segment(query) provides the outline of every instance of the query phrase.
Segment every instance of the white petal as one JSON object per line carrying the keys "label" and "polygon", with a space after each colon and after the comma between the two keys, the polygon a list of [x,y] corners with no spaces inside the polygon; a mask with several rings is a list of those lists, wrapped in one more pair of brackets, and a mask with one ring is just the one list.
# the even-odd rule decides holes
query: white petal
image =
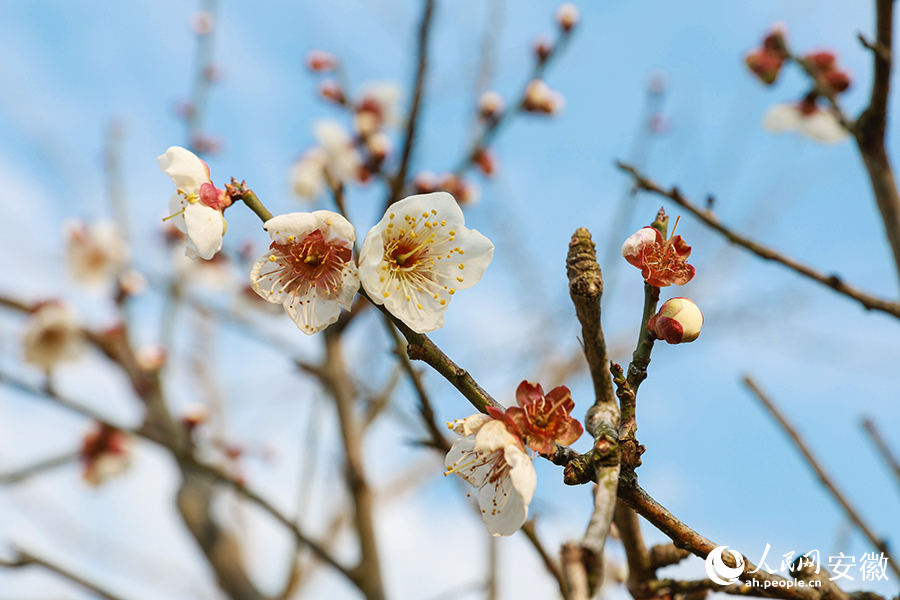
{"label": "white petal", "polygon": [[650,244],[656,242],[656,232],[651,228],[645,227],[628,237],[621,248],[622,256],[626,258],[639,256],[643,248],[646,244]]}
{"label": "white petal", "polygon": [[489,479],[493,471],[493,464],[483,456],[473,452],[474,440],[472,436],[458,438],[453,444],[445,459],[445,468],[459,476],[475,487],[481,488]]}
{"label": "white petal", "polygon": [[200,258],[210,260],[221,248],[225,225],[222,213],[199,202],[195,202],[185,208],[184,218],[187,229],[188,241],[188,248],[194,250]]}
{"label": "white petal", "polygon": [[[449,258],[442,259],[442,267],[445,260],[447,268],[443,271],[451,281],[456,280],[452,286],[456,289],[468,289],[480,281],[492,259],[494,251],[494,245],[482,234],[476,230],[470,230],[461,225],[457,230],[454,245],[464,250],[464,254],[455,253]],[[458,268],[461,263],[463,268]]]}
{"label": "white petal", "polygon": [[345,309],[349,311],[351,308],[353,300],[360,286],[360,282],[356,265],[351,262],[346,264],[342,273],[342,283],[339,298],[339,304]]}
{"label": "white petal", "polygon": [[355,232],[351,223],[340,214],[326,210],[318,210],[311,213],[317,220],[320,226],[325,224],[325,241],[330,242],[336,239],[339,239],[350,242],[355,242]]}
{"label": "white petal", "polygon": [[300,330],[309,335],[317,333],[338,320],[341,310],[340,305],[333,293],[329,294],[322,294],[315,288],[310,288],[304,297],[299,294],[290,294],[284,298],[283,305],[288,315],[295,323]]}
{"label": "white petal", "polygon": [[300,212],[296,212],[277,216],[265,222],[264,227],[269,233],[272,240],[279,243],[287,243],[288,237],[293,236],[298,237],[303,236],[317,229],[320,223],[312,213]]}
{"label": "white petal", "polygon": [[498,420],[492,419],[482,425],[475,435],[475,450],[488,453],[511,446],[515,446],[519,441],[517,437],[511,434],[506,424]]}
{"label": "white petal", "polygon": [[461,420],[457,419],[451,424],[453,431],[462,436],[467,436],[475,434],[484,424],[494,419],[490,416],[482,413],[477,413]]}
{"label": "white petal", "polygon": [[[381,293],[381,302],[391,314],[398,318],[414,331],[418,333],[428,333],[441,328],[445,324],[444,313],[450,304],[444,299],[444,305],[440,304],[441,298],[434,298],[435,292],[424,288],[422,293],[411,291],[408,297],[395,287],[391,288],[391,279],[387,278],[387,287]],[[388,297],[384,297],[385,293],[389,293]]]}
{"label": "white petal", "polygon": [[275,283],[275,277],[271,276],[272,271],[280,269],[282,265],[276,262],[270,260],[271,254],[265,254],[255,261],[251,270],[250,279],[252,289],[263,298],[274,303],[281,303],[284,298],[284,294],[283,285]]}
{"label": "white petal", "polygon": [[797,128],[802,118],[800,110],[798,106],[794,104],[779,104],[772,107],[763,119],[763,126],[768,130],[774,132],[780,132],[789,131]]}
{"label": "white petal", "polygon": [[176,192],[170,198],[168,207],[170,215],[173,215],[166,221],[171,221],[174,226],[182,233],[187,233],[187,225],[186,227],[184,216],[182,212],[188,203],[181,195]]}
{"label": "white petal", "polygon": [[173,146],[168,149],[165,154],[158,157],[158,163],[160,167],[172,180],[177,188],[187,193],[198,193],[201,185],[210,181],[209,174],[205,165],[200,158],[184,148]]}
{"label": "white petal", "polygon": [[827,143],[832,143],[840,141],[846,138],[849,134],[830,111],[824,110],[817,110],[810,115],[804,117],[799,124],[799,130],[811,138],[820,142]]}
{"label": "white petal", "polygon": [[482,489],[479,499],[483,519],[490,533],[494,536],[508,536],[519,530],[527,518],[528,509],[536,484],[536,476],[532,462],[523,452],[513,446],[506,449],[506,461],[512,468],[507,476],[493,482],[489,481]]}

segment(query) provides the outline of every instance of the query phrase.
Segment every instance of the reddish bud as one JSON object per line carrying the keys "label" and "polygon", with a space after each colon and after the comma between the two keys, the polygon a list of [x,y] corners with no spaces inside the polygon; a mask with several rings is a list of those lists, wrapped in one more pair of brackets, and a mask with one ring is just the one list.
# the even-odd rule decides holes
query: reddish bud
{"label": "reddish bud", "polygon": [[340,84],[334,80],[329,79],[323,81],[319,84],[318,91],[319,95],[324,99],[330,102],[340,105],[344,105],[348,102],[344,91]]}
{"label": "reddish bud", "polygon": [[332,54],[319,50],[311,50],[306,57],[306,65],[311,71],[323,73],[333,71],[337,65],[337,60]]}
{"label": "reddish bud", "polygon": [[556,13],[556,19],[558,24],[563,32],[568,33],[576,26],[580,18],[580,14],[577,6],[568,2],[560,5]]}
{"label": "reddish bud", "polygon": [[659,339],[663,340],[670,344],[688,343],[696,340],[700,334],[704,319],[700,310],[690,299],[680,297],[671,299],[665,302],[657,314],[650,318],[647,326],[649,331]]}
{"label": "reddish bud", "polygon": [[552,40],[546,36],[540,36],[533,42],[533,48],[539,64],[543,64],[552,54],[554,50],[554,45]]}
{"label": "reddish bud", "polygon": [[484,175],[489,177],[494,175],[496,173],[498,164],[495,153],[489,148],[481,148],[473,155],[473,162]]}

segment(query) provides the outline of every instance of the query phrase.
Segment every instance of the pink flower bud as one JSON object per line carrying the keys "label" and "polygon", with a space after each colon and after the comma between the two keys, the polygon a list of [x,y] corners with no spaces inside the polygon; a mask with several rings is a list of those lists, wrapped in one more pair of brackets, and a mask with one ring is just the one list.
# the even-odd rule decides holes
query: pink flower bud
{"label": "pink flower bud", "polygon": [[333,80],[329,79],[321,82],[318,89],[319,95],[326,100],[339,105],[345,105],[347,101],[345,92],[340,84]]}
{"label": "pink flower bud", "polygon": [[314,72],[330,72],[334,70],[337,64],[337,61],[335,57],[329,53],[319,50],[311,50],[306,57],[306,64],[309,69]]}
{"label": "pink flower bud", "polygon": [[657,314],[650,319],[647,326],[649,331],[658,338],[664,340],[670,344],[688,343],[696,340],[700,334],[704,319],[700,310],[690,299],[678,297],[666,301]]}
{"label": "pink flower bud", "polygon": [[579,21],[580,15],[577,5],[568,2],[560,5],[556,13],[556,20],[562,30],[567,33],[571,31]]}
{"label": "pink flower bud", "polygon": [[534,40],[533,45],[534,51],[539,63],[540,64],[544,63],[554,51],[554,45],[552,39],[546,36],[540,36]]}
{"label": "pink flower bud", "polygon": [[494,91],[486,91],[480,96],[478,105],[480,117],[485,120],[497,120],[504,110],[505,106],[502,96],[498,93]]}

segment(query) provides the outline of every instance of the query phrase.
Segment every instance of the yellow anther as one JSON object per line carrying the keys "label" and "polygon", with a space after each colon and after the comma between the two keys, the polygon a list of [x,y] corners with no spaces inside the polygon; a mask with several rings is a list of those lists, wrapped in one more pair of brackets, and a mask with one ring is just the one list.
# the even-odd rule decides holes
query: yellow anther
{"label": "yellow anther", "polygon": [[295,240],[295,236],[289,236],[288,239],[289,242],[293,242]]}
{"label": "yellow anther", "polygon": [[434,299],[438,299],[439,298],[438,294],[434,294]]}
{"label": "yellow anther", "polygon": [[452,288],[451,289],[450,287],[449,292],[451,295],[455,294],[456,290]]}
{"label": "yellow anther", "polygon": [[421,304],[417,303],[417,307],[420,311],[423,308]]}
{"label": "yellow anther", "polygon": [[431,212],[433,215],[437,215],[437,211],[434,209],[432,209]]}
{"label": "yellow anther", "polygon": [[464,263],[460,263],[459,265],[459,269],[462,270],[466,267],[465,266]]}
{"label": "yellow anther", "polygon": [[446,222],[445,220],[441,220],[441,226],[446,226]]}
{"label": "yellow anther", "polygon": [[453,230],[452,229],[449,233],[449,235],[454,236],[455,236],[456,232]]}
{"label": "yellow anther", "polygon": [[275,262],[276,261],[276,257],[274,255],[270,255],[269,257],[269,261],[271,262]]}
{"label": "yellow anther", "polygon": [[446,305],[446,301],[445,299],[441,299],[440,301],[440,305]]}
{"label": "yellow anther", "polygon": [[456,278],[458,282],[462,282],[465,280],[461,277],[458,277]]}
{"label": "yellow anther", "polygon": [[429,214],[427,212],[423,212],[422,217],[424,218],[428,218]]}
{"label": "yellow anther", "polygon": [[388,296],[389,298],[389,291],[388,293],[387,291],[383,293],[383,297],[387,298]]}

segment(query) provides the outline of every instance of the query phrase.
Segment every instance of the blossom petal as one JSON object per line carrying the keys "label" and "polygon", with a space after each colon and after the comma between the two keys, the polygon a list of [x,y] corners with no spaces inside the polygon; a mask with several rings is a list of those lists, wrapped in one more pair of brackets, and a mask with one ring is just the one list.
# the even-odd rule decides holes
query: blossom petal
{"label": "blossom petal", "polygon": [[491,420],[491,417],[482,413],[477,413],[464,419],[458,419],[453,422],[448,424],[453,430],[455,432],[461,436],[469,436],[475,434],[483,425]]}
{"label": "blossom petal", "polygon": [[221,248],[225,226],[225,222],[221,212],[211,208],[199,202],[195,202],[185,207],[184,212],[184,219],[188,237],[188,248],[194,250],[200,258],[210,260]]}
{"label": "blossom petal", "polygon": [[780,132],[789,131],[797,128],[802,118],[803,118],[798,107],[792,104],[777,104],[768,111],[763,120],[763,126],[768,130],[774,132]]}
{"label": "blossom petal", "polygon": [[311,286],[306,295],[292,294],[287,296],[283,301],[283,305],[289,317],[293,320],[300,330],[309,335],[317,333],[338,320],[341,310],[340,304],[332,299],[320,297],[318,290]]}
{"label": "blossom petal", "polygon": [[181,147],[173,146],[168,149],[165,154],[158,157],[158,165],[172,180],[177,188],[188,194],[193,193],[198,193],[201,185],[210,181],[208,169],[205,163],[193,153]]}
{"label": "blossom petal", "polygon": [[299,237],[305,235],[317,229],[319,225],[319,220],[311,213],[299,212],[275,216],[267,221],[263,226],[269,233],[272,240],[279,243],[287,243],[290,236]]}
{"label": "blossom petal", "polygon": [[531,459],[523,452],[515,446],[509,446],[504,449],[504,458],[511,469],[508,475],[493,482],[488,482],[482,489],[479,500],[483,520],[492,536],[508,536],[520,529],[527,519],[528,507],[536,486],[536,474]]}
{"label": "blossom petal", "polygon": [[493,464],[483,460],[475,460],[475,454],[473,450],[475,443],[474,436],[459,437],[454,443],[445,458],[445,468],[461,477],[475,487],[480,488],[487,482],[493,471]]}
{"label": "blossom petal", "polygon": [[825,143],[834,143],[845,139],[849,134],[834,115],[830,111],[824,110],[816,110],[816,111],[802,119],[799,124],[799,130],[814,140]]}
{"label": "blossom petal", "polygon": [[475,451],[479,451],[489,453],[508,446],[517,446],[522,442],[517,437],[513,435],[502,421],[492,419],[481,427],[475,435]]}

